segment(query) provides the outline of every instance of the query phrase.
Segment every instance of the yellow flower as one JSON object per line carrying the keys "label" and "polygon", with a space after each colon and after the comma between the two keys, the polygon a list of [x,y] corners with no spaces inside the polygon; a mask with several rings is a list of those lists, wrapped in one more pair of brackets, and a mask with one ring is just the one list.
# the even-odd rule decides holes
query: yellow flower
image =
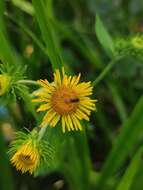
{"label": "yellow flower", "polygon": [[9,87],[10,83],[10,76],[9,76],[6,74],[0,74],[0,96],[4,94],[5,94]]}
{"label": "yellow flower", "polygon": [[15,166],[17,170],[19,170],[23,173],[27,172],[28,170],[31,175],[35,169],[39,166],[40,160],[40,156],[38,151],[32,140],[30,140],[25,143],[26,144],[21,145],[14,155],[13,155],[11,159],[11,163]]}
{"label": "yellow flower", "polygon": [[91,82],[85,82],[79,83],[80,78],[80,74],[77,76],[67,76],[64,71],[64,67],[62,70],[62,77],[59,70],[56,70],[54,74],[54,82],[50,83],[45,79],[46,80],[39,80],[38,83],[43,87],[41,91],[36,93],[37,98],[32,101],[35,102],[40,102],[44,103],[36,110],[39,111],[47,111],[43,119],[41,126],[48,124],[52,127],[55,127],[58,122],[61,121],[62,125],[62,130],[64,133],[67,129],[68,131],[75,130],[82,130],[82,125],[81,127],[80,121],[84,119],[89,121],[89,115],[90,117],[91,110],[95,110],[95,102],[98,100],[93,100],[88,96],[92,95],[92,91],[93,87],[91,86]]}
{"label": "yellow flower", "polygon": [[49,143],[47,139],[46,140],[39,138],[39,133],[37,129],[32,130],[34,131],[28,133],[28,134],[21,131],[20,131],[15,134],[15,138],[10,144],[10,148],[8,152],[11,158],[10,160],[12,164],[16,167],[16,169],[21,171],[23,173],[28,172],[31,174],[37,171],[44,166],[48,166],[51,164],[53,164],[53,159],[55,155],[55,152],[53,148]]}

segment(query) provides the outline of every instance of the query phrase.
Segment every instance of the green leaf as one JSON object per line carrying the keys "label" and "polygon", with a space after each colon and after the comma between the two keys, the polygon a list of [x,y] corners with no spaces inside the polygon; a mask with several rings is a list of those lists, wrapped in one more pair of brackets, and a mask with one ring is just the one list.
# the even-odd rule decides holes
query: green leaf
{"label": "green leaf", "polygon": [[96,15],[95,31],[98,39],[100,43],[103,47],[107,54],[111,57],[115,56],[114,55],[115,50],[114,48],[114,44],[111,37],[106,29],[103,24],[99,16],[100,15]]}
{"label": "green leaf", "polygon": [[15,59],[13,53],[12,53],[13,51],[9,43],[5,34],[4,35],[4,31],[5,31],[3,27],[2,28],[0,24],[0,44],[3,44],[1,45],[0,46],[0,60],[5,63],[8,63],[9,65],[11,64],[15,64]]}
{"label": "green leaf", "polygon": [[139,100],[133,111],[133,112],[126,122],[122,126],[120,134],[110,153],[108,158],[103,167],[102,172],[98,180],[97,185],[97,189],[101,189],[101,187],[104,187],[106,183],[111,176],[123,163],[127,157],[129,152],[133,147],[136,143],[139,137],[140,133],[142,133],[143,129],[143,119],[142,115],[143,111],[143,95]]}
{"label": "green leaf", "polygon": [[102,63],[101,61],[98,53],[92,42],[86,37],[81,35],[79,35],[68,27],[63,23],[59,22],[55,20],[55,24],[57,29],[61,32],[64,37],[62,37],[66,40],[68,39],[72,45],[76,48],[76,50],[80,52],[84,58],[88,60],[96,69],[101,69],[102,67]]}
{"label": "green leaf", "polygon": [[143,147],[141,147],[137,152],[133,158],[130,164],[121,180],[117,188],[117,190],[129,190],[132,184],[134,178],[138,170],[142,160],[141,156],[142,156],[143,151]]}
{"label": "green leaf", "polygon": [[0,1],[0,24],[1,28],[5,31],[4,19],[3,20],[4,15],[5,5],[4,1]]}
{"label": "green leaf", "polygon": [[19,60],[17,56],[16,58],[16,54],[9,41],[5,25],[5,21],[3,17],[4,17],[5,7],[5,1],[3,0],[4,1],[0,1],[0,45],[1,43],[0,48],[0,60],[4,63],[8,63],[9,65],[16,64]]}
{"label": "green leaf", "polygon": [[40,0],[34,0],[32,1],[34,6],[35,11],[35,15],[39,24],[41,30],[42,36],[47,48],[48,54],[52,64],[53,68],[54,69],[62,67],[63,63],[63,61],[61,55],[59,41],[53,25],[52,20],[49,15],[46,11],[45,5],[43,0],[39,1]]}
{"label": "green leaf", "polygon": [[133,181],[132,182],[132,186],[131,184],[130,190],[136,190],[140,189],[138,190],[142,189],[143,185],[143,165],[141,160],[141,163],[139,167],[139,170],[138,170],[136,175],[135,176]]}
{"label": "green leaf", "polygon": [[12,3],[19,8],[25,12],[31,15],[33,15],[34,14],[34,10],[32,4],[30,2],[22,0],[12,0]]}

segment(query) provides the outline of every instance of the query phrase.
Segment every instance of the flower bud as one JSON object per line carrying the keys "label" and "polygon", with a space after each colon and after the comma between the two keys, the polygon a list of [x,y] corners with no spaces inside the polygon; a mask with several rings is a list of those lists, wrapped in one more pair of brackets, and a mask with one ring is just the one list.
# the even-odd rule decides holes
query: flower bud
{"label": "flower bud", "polygon": [[10,84],[10,81],[11,77],[6,74],[0,74],[0,96],[1,96],[7,92],[9,88]]}

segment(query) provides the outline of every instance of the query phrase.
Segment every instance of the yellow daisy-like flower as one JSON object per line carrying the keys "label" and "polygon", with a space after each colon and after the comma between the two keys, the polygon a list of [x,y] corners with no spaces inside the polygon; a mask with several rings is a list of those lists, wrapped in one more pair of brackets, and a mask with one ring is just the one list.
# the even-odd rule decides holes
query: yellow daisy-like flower
{"label": "yellow daisy-like flower", "polygon": [[12,157],[11,159],[11,163],[15,166],[17,170],[19,170],[23,173],[27,172],[28,170],[31,175],[36,168],[37,168],[40,162],[40,156],[38,151],[37,148],[36,148],[31,140],[30,139],[27,143],[22,145]]}
{"label": "yellow daisy-like flower", "polygon": [[44,103],[36,110],[39,111],[47,111],[43,119],[41,126],[48,124],[52,127],[55,127],[58,122],[61,121],[62,125],[62,130],[64,133],[67,129],[69,131],[78,130],[82,130],[82,125],[81,127],[80,121],[84,119],[89,121],[89,115],[90,117],[91,110],[95,110],[95,102],[98,101],[92,99],[88,96],[92,95],[92,91],[93,87],[91,86],[91,82],[85,82],[79,83],[80,78],[80,74],[77,76],[67,76],[64,71],[64,67],[62,70],[62,77],[59,70],[56,70],[54,74],[54,82],[50,83],[45,79],[46,80],[38,80],[38,83],[43,87],[42,90],[34,94],[38,97],[32,101],[35,102],[40,102]]}
{"label": "yellow daisy-like flower", "polygon": [[0,74],[0,96],[6,93],[9,87],[10,83],[10,78],[11,80],[10,76],[9,76],[6,74]]}

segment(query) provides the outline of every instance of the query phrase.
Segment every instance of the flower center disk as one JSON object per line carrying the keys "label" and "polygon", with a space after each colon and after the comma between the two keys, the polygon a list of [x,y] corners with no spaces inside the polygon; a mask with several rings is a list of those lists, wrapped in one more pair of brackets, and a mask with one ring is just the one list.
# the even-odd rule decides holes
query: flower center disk
{"label": "flower center disk", "polygon": [[62,115],[63,114],[68,114],[72,112],[76,111],[76,110],[78,106],[78,102],[79,100],[77,95],[75,91],[70,88],[69,88],[65,86],[62,86],[59,88],[54,92],[53,93],[52,98],[51,100],[53,109],[58,113]]}
{"label": "flower center disk", "polygon": [[19,160],[22,160],[20,161],[27,165],[32,165],[33,163],[33,161],[32,161],[30,156],[29,155],[25,155],[21,154],[19,156]]}

